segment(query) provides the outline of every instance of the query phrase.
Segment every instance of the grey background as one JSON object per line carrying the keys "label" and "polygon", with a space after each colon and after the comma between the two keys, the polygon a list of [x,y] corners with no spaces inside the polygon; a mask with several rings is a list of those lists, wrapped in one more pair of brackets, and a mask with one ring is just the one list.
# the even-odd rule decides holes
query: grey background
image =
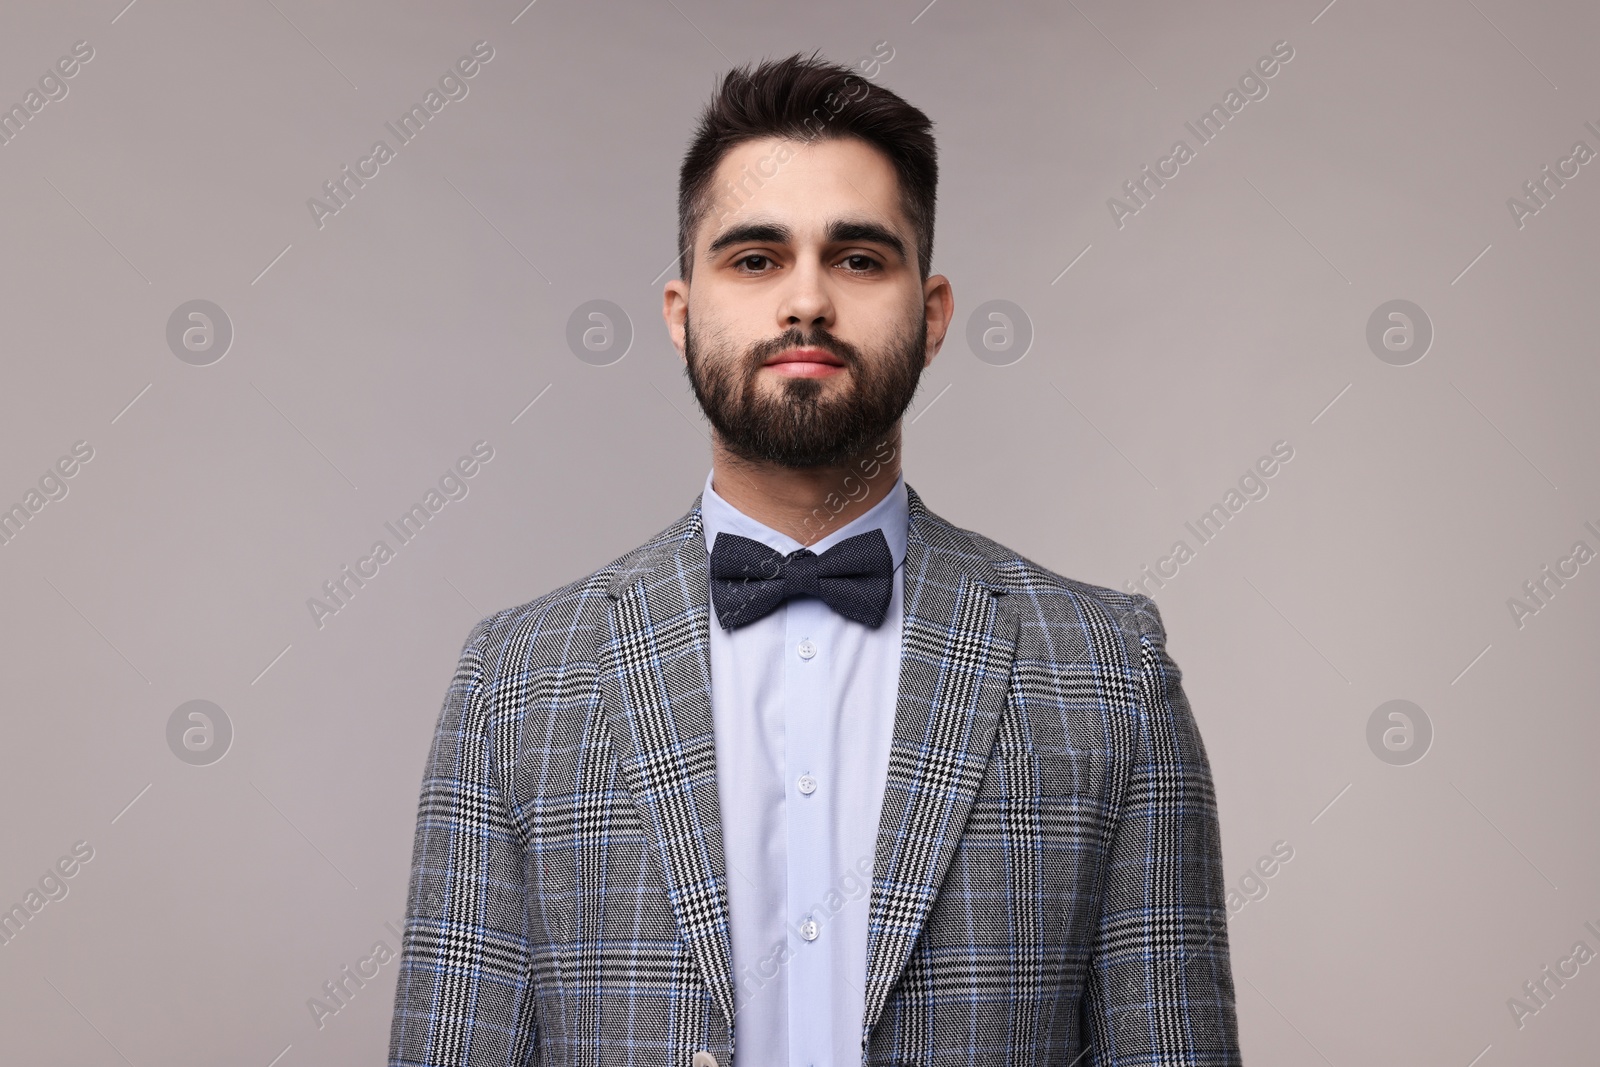
{"label": "grey background", "polygon": [[[10,508],[80,439],[95,455],[0,553],[5,621],[0,908],[19,902],[78,840],[95,854],[0,952],[0,1026],[8,1060],[33,1064],[341,1064],[383,1061],[394,985],[393,961],[319,1028],[308,1002],[400,925],[422,763],[461,642],[477,619],[586,574],[684,513],[708,470],[707,431],[658,316],[675,251],[675,176],[694,116],[727,66],[816,47],[842,63],[893,50],[877,77],[935,118],[943,168],[934,268],[953,279],[957,319],[906,423],[906,475],[934,510],[1074,578],[1125,587],[1279,440],[1295,455],[1155,596],[1214,766],[1230,886],[1281,840],[1295,853],[1230,920],[1244,1053],[1251,1064],[1551,1064],[1592,1060],[1600,1030],[1600,965],[1588,964],[1519,1028],[1506,1001],[1600,928],[1593,706],[1600,564],[1588,564],[1519,628],[1506,602],[1599,525],[1593,309],[1600,161],[1590,163],[1519,229],[1505,201],[1582,140],[1600,151],[1599,9],[1581,2],[1023,3],[716,4],[420,3],[11,3],[0,17],[0,103],[14,104],[80,39],[95,55],[1,152],[0,505]],[[306,604],[481,439],[495,454],[416,539],[319,629]],[[423,131],[319,229],[306,204],[481,39],[495,54]],[[1106,205],[1281,39],[1295,57],[1121,229]],[[965,344],[968,314],[996,298],[1022,307],[1035,334],[1026,358],[997,367]],[[1424,359],[1394,367],[1367,347],[1368,316],[1394,298],[1419,304],[1435,332]],[[567,347],[568,315],[592,299],[624,308],[635,336],[624,359],[595,367]],[[167,347],[168,316],[196,298],[221,306],[235,333],[224,359],[194,367]],[[1423,708],[1434,733],[1425,759],[1397,767],[1368,749],[1368,717],[1396,698]],[[168,748],[168,719],[188,700],[214,701],[233,727],[224,758],[197,767]]]}

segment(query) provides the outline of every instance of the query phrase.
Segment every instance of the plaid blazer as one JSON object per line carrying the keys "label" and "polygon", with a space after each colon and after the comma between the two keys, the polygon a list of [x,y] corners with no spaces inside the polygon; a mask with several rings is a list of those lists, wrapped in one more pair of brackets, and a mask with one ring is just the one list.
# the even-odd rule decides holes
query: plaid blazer
{"label": "plaid blazer", "polygon": [[[1219,830],[1209,763],[1151,599],[1071,580],[933,514],[910,487],[900,688],[871,886],[862,1063],[894,1065],[1229,1066],[1240,1062],[1226,931]],[[647,542],[583,579],[481,621],[468,636],[438,721],[421,790],[389,1052],[390,1067],[509,1067],[513,1065],[730,1067],[736,1022],[710,694],[708,564],[697,497],[691,510]]]}

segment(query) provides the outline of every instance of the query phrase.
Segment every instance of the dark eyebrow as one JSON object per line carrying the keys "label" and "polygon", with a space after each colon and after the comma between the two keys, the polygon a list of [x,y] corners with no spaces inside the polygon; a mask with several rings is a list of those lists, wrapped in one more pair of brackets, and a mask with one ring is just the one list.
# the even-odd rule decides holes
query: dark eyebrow
{"label": "dark eyebrow", "polygon": [[747,242],[758,242],[778,244],[786,244],[792,240],[792,232],[786,227],[775,223],[751,222],[734,226],[711,241],[707,250],[707,256],[714,255],[721,250],[732,245]]}
{"label": "dark eyebrow", "polygon": [[827,239],[829,243],[842,243],[862,241],[880,244],[892,249],[899,260],[904,261],[906,257],[903,242],[888,228],[878,223],[870,221],[845,219],[831,221],[827,229]]}
{"label": "dark eyebrow", "polygon": [[[831,244],[861,241],[876,243],[889,247],[902,262],[906,259],[904,243],[890,229],[874,221],[855,219],[836,219],[829,223],[826,232],[826,240]],[[748,242],[786,244],[792,241],[794,233],[787,227],[773,222],[750,222],[734,226],[711,241],[706,252],[709,257],[730,246]]]}

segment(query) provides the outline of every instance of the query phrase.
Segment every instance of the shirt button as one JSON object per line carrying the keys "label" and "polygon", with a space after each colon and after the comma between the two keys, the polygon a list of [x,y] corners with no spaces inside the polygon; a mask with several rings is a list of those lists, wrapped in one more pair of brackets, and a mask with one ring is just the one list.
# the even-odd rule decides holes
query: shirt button
{"label": "shirt button", "polygon": [[819,931],[819,924],[813,919],[808,919],[801,924],[799,932],[802,938],[808,942],[814,941],[818,937]]}
{"label": "shirt button", "polygon": [[817,647],[815,643],[809,639],[804,639],[798,644],[797,649],[798,653],[802,659],[808,660],[814,657],[817,651]]}
{"label": "shirt button", "polygon": [[711,1052],[701,1050],[694,1053],[691,1063],[693,1067],[718,1067],[718,1062],[716,1058]]}
{"label": "shirt button", "polygon": [[797,787],[802,794],[808,796],[815,792],[817,785],[817,781],[813,776],[807,775],[801,775],[797,781]]}

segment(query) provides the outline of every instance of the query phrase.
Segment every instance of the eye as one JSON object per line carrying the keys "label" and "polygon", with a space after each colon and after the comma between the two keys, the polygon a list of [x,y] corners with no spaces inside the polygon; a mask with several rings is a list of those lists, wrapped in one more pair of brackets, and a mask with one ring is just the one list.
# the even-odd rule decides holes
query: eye
{"label": "eye", "polygon": [[881,264],[873,257],[859,252],[845,257],[841,262],[847,265],[847,269],[855,273],[866,273],[878,268]]}
{"label": "eye", "polygon": [[765,273],[769,271],[759,269],[755,270],[749,270],[743,269],[753,261],[766,264],[772,263],[770,257],[757,253],[749,253],[734,261],[733,265],[735,269],[745,273]]}

